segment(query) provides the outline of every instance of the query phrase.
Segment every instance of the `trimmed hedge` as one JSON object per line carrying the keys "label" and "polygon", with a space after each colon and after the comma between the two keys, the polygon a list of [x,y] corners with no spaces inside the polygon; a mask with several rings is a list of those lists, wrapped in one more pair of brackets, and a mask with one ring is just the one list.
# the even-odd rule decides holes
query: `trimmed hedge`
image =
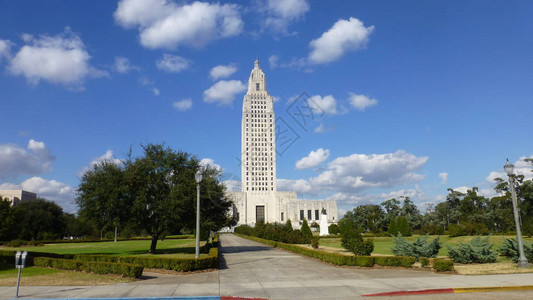
{"label": "trimmed hedge", "polygon": [[259,242],[278,248],[284,249],[293,252],[306,256],[314,258],[336,265],[342,266],[344,265],[349,266],[372,267],[376,264],[382,266],[399,266],[409,268],[415,263],[415,257],[393,256],[352,256],[311,249],[295,245],[262,239],[260,238],[236,234],[236,235]]}
{"label": "trimmed hedge", "polygon": [[395,266],[400,267],[411,268],[414,263],[415,263],[416,259],[415,257],[405,256],[376,256],[375,259],[375,264],[379,265],[380,266]]}
{"label": "trimmed hedge", "polygon": [[426,257],[420,257],[420,260],[419,258],[421,265],[421,267],[430,267],[430,259]]}
{"label": "trimmed hedge", "polygon": [[434,259],[433,263],[433,267],[437,272],[452,271],[454,270],[454,264],[453,260],[449,259]]}
{"label": "trimmed hedge", "polygon": [[[145,268],[164,269],[185,272],[199,270],[218,268],[218,247],[209,248],[208,257],[194,258],[180,258],[162,257],[140,256],[124,256],[102,255],[75,255],[74,259],[81,261],[94,262],[123,263],[142,265]],[[218,245],[218,238],[214,238],[213,245]],[[209,245],[202,250],[207,250],[211,245]]]}
{"label": "trimmed hedge", "polygon": [[65,270],[84,271],[99,274],[116,274],[128,277],[140,278],[143,271],[143,266],[134,264],[121,263],[101,262],[79,261],[81,260],[65,259],[42,257],[35,257],[33,262],[35,266],[48,267]]}

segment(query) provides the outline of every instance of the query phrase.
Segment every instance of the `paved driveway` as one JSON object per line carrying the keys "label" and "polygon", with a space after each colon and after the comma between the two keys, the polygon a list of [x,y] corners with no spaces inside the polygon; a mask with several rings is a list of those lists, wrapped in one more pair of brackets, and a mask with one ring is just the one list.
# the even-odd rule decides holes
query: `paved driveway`
{"label": "paved driveway", "polygon": [[225,234],[221,236],[223,258],[220,273],[220,285],[221,295],[232,295],[278,299],[293,299],[304,298],[308,299],[341,298],[349,298],[363,294],[402,289],[406,281],[411,281],[417,285],[420,280],[437,282],[449,276],[429,272],[405,270],[383,269],[361,269],[337,267],[289,252],[284,251],[233,235]]}

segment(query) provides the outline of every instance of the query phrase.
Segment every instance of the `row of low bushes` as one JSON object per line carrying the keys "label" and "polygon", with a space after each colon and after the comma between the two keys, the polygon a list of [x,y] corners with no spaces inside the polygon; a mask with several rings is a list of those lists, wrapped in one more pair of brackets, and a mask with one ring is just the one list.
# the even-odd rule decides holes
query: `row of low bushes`
{"label": "row of low bushes", "polygon": [[[113,266],[116,265],[137,265],[142,268],[166,269],[184,272],[214,268],[218,268],[218,258],[219,254],[218,245],[218,236],[215,236],[212,243],[209,243],[202,247],[202,252],[208,252],[208,257],[192,258],[180,258],[149,256],[124,256],[102,255],[84,255],[62,254],[28,251],[27,266],[38,265],[35,261],[40,261],[39,266],[55,267],[60,269],[75,270],[83,270],[102,274],[103,270],[111,270],[113,274],[122,274],[125,276],[129,276],[122,273],[116,273],[115,271],[123,267]],[[15,250],[0,250],[0,262],[11,264],[15,263]],[[114,264],[108,267],[95,265],[86,266],[81,264],[86,269],[80,269],[80,263],[93,263]],[[130,274],[134,271],[126,270],[128,271],[120,271]],[[98,271],[93,271],[89,269],[91,268]],[[41,258],[47,258],[42,261]],[[66,266],[64,268],[59,266]]]}
{"label": "row of low bushes", "polygon": [[58,269],[90,272],[98,274],[116,274],[128,277],[140,278],[143,271],[143,266],[138,264],[105,262],[95,262],[72,259],[66,259],[43,257],[35,257],[33,260],[33,266],[48,267]]}
{"label": "row of low bushes", "polygon": [[[283,249],[303,255],[321,260],[322,261],[341,266],[349,266],[372,267],[375,265],[382,266],[392,266],[410,268],[414,264],[416,259],[414,257],[398,256],[351,256],[306,248],[300,246],[278,242],[245,235],[237,234],[239,236],[246,238],[272,246]],[[451,268],[440,268],[441,261],[449,261],[451,260],[439,259],[434,259],[433,267],[438,271],[448,271],[453,270],[453,262],[451,262]]]}
{"label": "row of low bushes", "polygon": [[[6,246],[10,247],[33,246],[41,246],[45,244],[49,244],[54,243],[52,244],[65,243],[75,243],[98,242],[110,242],[115,240],[113,239],[85,238],[87,239],[81,238],[83,239],[67,239],[49,240],[29,241],[17,239],[16,240],[0,242],[0,244]],[[133,237],[131,238],[117,238],[117,241],[124,241],[147,240],[151,240],[151,237]],[[191,235],[178,235],[176,236],[170,236],[164,238],[166,239],[188,239],[194,237]]]}
{"label": "row of low bushes", "polygon": [[124,256],[102,255],[75,255],[74,258],[76,260],[92,262],[103,262],[118,263],[137,264],[146,268],[163,269],[185,272],[198,270],[209,269],[218,267],[218,247],[214,247],[210,249],[207,257],[195,258],[183,258],[161,257],[139,256]]}

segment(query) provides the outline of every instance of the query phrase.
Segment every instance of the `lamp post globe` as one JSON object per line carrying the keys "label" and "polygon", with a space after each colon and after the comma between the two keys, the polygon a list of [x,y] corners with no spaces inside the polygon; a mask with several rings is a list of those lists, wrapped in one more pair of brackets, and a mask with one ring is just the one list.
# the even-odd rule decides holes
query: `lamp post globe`
{"label": "lamp post globe", "polygon": [[506,164],[503,167],[509,178],[509,189],[511,193],[512,198],[513,212],[515,220],[518,248],[519,255],[518,260],[518,267],[528,267],[529,264],[524,254],[523,244],[522,239],[519,214],[518,209],[518,204],[517,197],[514,185],[514,165],[507,160]]}

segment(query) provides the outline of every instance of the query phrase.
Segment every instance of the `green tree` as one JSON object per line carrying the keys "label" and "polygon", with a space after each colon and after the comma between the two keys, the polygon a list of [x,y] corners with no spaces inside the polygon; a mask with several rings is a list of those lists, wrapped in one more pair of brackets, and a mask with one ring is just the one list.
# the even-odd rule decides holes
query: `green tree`
{"label": "green tree", "polygon": [[15,221],[13,213],[13,209],[11,206],[11,202],[7,198],[3,199],[0,195],[0,241],[6,241],[10,240],[14,238],[15,226]]}
{"label": "green tree", "polygon": [[410,225],[407,218],[404,216],[400,216],[396,218],[396,221],[399,234],[400,233],[404,236],[411,236],[411,230]]}
{"label": "green tree", "polygon": [[78,190],[78,196],[75,201],[79,208],[79,215],[88,220],[93,221],[102,232],[111,228],[115,229],[120,226],[124,226],[131,218],[132,201],[133,202],[131,191],[128,187],[124,167],[122,164],[118,165],[109,161],[103,161],[92,166],[91,169],[83,174]]}
{"label": "green tree", "polygon": [[28,201],[21,201],[13,208],[14,218],[17,224],[18,238],[26,240],[33,240],[54,239],[61,238],[65,231],[66,227],[62,208],[54,202],[41,198],[37,198],[36,200]]}
{"label": "green tree", "polygon": [[342,218],[339,222],[339,226],[341,237],[341,245],[346,249],[352,252],[356,255],[369,255],[373,252],[374,246],[373,239],[364,240],[361,234],[361,230],[358,225],[353,219],[349,218]]}
{"label": "green tree", "polygon": [[292,223],[290,219],[287,219],[286,224],[285,222],[283,230],[287,232],[289,232],[293,231],[293,228]]}
{"label": "green tree", "polygon": [[155,253],[158,239],[166,232],[176,232],[183,228],[194,229],[196,221],[196,188],[195,173],[201,169],[203,177],[200,187],[201,226],[202,230],[216,230],[235,223],[234,219],[228,215],[232,202],[224,196],[225,186],[217,179],[220,172],[209,167],[201,167],[198,160],[187,153],[173,150],[162,145],[149,144],[143,147],[144,152],[142,156],[128,159],[125,165],[126,177],[133,200],[132,207],[132,219],[138,227],[144,229],[152,238],[150,253]]}
{"label": "green tree", "polygon": [[388,233],[393,236],[394,236],[398,235],[399,231],[397,224],[397,218],[395,217],[396,218],[391,218],[391,219],[388,226]]}
{"label": "green tree", "polygon": [[312,237],[312,232],[310,228],[306,219],[304,219],[301,227],[301,231],[304,235]]}
{"label": "green tree", "polygon": [[360,205],[352,210],[347,212],[344,217],[346,219],[351,219],[355,222],[361,227],[363,231],[368,231],[376,233],[380,232],[382,229],[383,215],[383,211],[380,206],[376,205]]}

